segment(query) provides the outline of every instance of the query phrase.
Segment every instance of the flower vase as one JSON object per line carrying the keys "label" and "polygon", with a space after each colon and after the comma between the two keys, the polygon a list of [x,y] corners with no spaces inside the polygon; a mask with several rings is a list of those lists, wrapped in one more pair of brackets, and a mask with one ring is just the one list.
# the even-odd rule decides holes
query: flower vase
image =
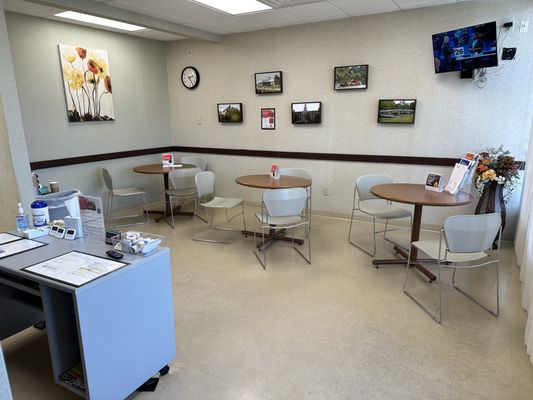
{"label": "flower vase", "polygon": [[[503,194],[504,185],[496,182],[491,182],[486,185],[475,209],[475,214],[482,214],[498,212],[501,214],[502,231],[504,230],[506,221],[506,211]],[[492,248],[497,248],[498,237],[496,237]]]}

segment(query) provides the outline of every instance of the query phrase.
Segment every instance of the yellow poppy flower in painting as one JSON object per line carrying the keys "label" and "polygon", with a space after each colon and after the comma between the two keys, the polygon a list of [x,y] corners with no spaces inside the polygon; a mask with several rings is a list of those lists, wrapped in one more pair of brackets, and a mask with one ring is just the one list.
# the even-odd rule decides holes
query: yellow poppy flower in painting
{"label": "yellow poppy flower in painting", "polygon": [[98,74],[101,79],[104,79],[105,77],[108,73],[108,68],[107,64],[104,60],[99,58],[96,61],[99,70]]}
{"label": "yellow poppy flower in painting", "polygon": [[76,54],[73,52],[69,52],[64,54],[64,58],[67,62],[72,63],[76,60]]}
{"label": "yellow poppy flower in painting", "polygon": [[71,89],[76,90],[80,90],[84,82],[83,74],[79,69],[65,68],[64,73],[64,79],[68,84]]}

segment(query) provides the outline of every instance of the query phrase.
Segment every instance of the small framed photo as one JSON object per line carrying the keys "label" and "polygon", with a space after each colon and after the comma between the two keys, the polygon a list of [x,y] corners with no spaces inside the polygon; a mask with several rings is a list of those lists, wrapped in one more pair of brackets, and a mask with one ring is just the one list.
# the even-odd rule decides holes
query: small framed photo
{"label": "small framed photo", "polygon": [[334,67],[334,90],[343,90],[368,89],[368,67],[367,63],[366,65],[360,65],[344,66]]}
{"label": "small framed photo", "polygon": [[428,190],[438,192],[442,192],[443,188],[442,174],[434,173],[429,173],[427,177],[425,185],[425,189]]}
{"label": "small framed photo", "polygon": [[321,102],[306,102],[304,103],[291,103],[292,124],[321,124]]}
{"label": "small framed photo", "polygon": [[414,124],[415,119],[416,99],[379,99],[378,116],[377,122],[380,123],[405,124]]}
{"label": "small framed photo", "polygon": [[243,122],[242,103],[217,103],[218,113],[218,121],[222,123],[231,122]]}
{"label": "small framed photo", "polygon": [[274,130],[275,128],[275,108],[262,108],[261,111],[261,129],[266,130]]}
{"label": "small framed photo", "polygon": [[275,71],[271,72],[265,72],[255,73],[255,88],[256,94],[274,94],[283,92],[282,71]]}

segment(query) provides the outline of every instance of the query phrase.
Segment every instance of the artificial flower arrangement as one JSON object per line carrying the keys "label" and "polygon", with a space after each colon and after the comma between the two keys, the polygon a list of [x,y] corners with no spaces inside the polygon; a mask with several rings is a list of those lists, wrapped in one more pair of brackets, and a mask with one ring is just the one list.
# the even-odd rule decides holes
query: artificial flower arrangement
{"label": "artificial flower arrangement", "polygon": [[480,198],[484,191],[490,184],[495,183],[503,185],[507,192],[503,197],[504,204],[512,198],[513,191],[516,186],[519,179],[519,163],[507,150],[503,150],[503,146],[501,145],[497,148],[488,148],[479,154],[479,163],[475,172],[475,184]]}

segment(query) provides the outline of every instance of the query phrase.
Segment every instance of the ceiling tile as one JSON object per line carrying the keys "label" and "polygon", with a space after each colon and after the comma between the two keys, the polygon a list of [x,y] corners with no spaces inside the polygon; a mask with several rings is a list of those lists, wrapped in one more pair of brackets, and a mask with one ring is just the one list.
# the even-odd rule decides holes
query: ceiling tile
{"label": "ceiling tile", "polygon": [[402,9],[408,9],[417,8],[447,4],[459,2],[456,0],[395,0],[396,4]]}
{"label": "ceiling tile", "polygon": [[369,0],[365,1],[343,0],[328,0],[328,2],[345,12],[351,16],[356,16],[372,14],[386,12],[398,11],[399,7],[397,6],[393,0]]}
{"label": "ceiling tile", "polygon": [[265,29],[259,25],[241,18],[225,14],[220,14],[215,18],[211,17],[203,20],[195,21],[204,25],[218,29],[223,30],[229,33],[233,33],[244,32],[254,30],[258,30]]}
{"label": "ceiling tile", "polygon": [[350,16],[331,4],[326,2],[322,2],[320,3],[315,3],[283,8],[282,12],[304,21],[309,22],[313,22],[330,19],[335,19],[346,18]]}
{"label": "ceiling tile", "polygon": [[4,9],[8,11],[30,15],[40,17],[46,17],[64,11],[63,9],[49,7],[37,4],[19,0],[3,0]]}
{"label": "ceiling tile", "polygon": [[158,18],[181,24],[188,20],[181,18],[174,13],[170,13],[153,9],[148,9],[138,5],[134,4],[129,4],[129,2],[125,2],[120,0],[113,0],[108,3],[111,6],[134,12],[152,17]]}
{"label": "ceiling tile", "polygon": [[304,23],[304,21],[282,12],[277,10],[266,11],[242,15],[238,18],[244,19],[258,25],[260,25],[266,28],[272,28],[300,24]]}

